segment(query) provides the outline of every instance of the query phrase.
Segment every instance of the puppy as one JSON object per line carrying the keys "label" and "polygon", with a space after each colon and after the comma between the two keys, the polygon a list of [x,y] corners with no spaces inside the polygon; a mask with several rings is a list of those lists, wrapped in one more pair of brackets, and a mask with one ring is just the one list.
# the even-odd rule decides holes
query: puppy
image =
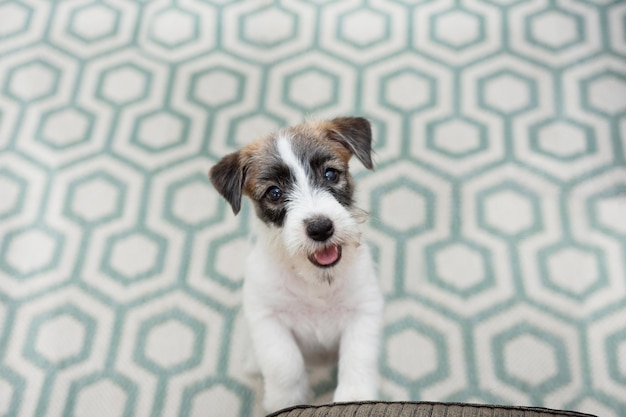
{"label": "puppy", "polygon": [[350,157],[354,154],[366,168],[373,169],[371,154],[371,126],[365,118],[347,117],[324,121],[311,121],[271,134],[220,160],[210,171],[209,176],[216,189],[230,204],[235,214],[239,213],[243,194],[251,199],[258,218],[254,246],[247,260],[243,288],[243,311],[250,330],[254,355],[264,380],[264,408],[269,412],[312,401],[312,394],[305,366],[310,361],[328,354],[338,360],[338,385],[333,397],[336,402],[376,399],[378,376],[377,368],[383,301],[368,246],[362,238],[359,225],[365,220],[365,213],[354,206],[354,182],[348,170]]}

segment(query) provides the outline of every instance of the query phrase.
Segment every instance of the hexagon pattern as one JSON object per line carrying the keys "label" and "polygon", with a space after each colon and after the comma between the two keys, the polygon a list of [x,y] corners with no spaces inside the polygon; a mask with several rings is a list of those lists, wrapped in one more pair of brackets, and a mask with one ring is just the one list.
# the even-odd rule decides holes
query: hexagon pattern
{"label": "hexagon pattern", "polygon": [[163,255],[165,243],[162,237],[152,233],[131,232],[117,235],[110,240],[110,244],[107,249],[102,268],[118,279],[123,282],[131,282],[150,278],[153,275],[161,271],[163,262]]}
{"label": "hexagon pattern", "polygon": [[514,183],[505,184],[495,187],[480,195],[481,211],[480,215],[481,225],[496,234],[502,234],[508,236],[517,236],[526,232],[530,232],[538,227],[540,219],[537,213],[538,207],[536,196],[526,189],[520,188]]}
{"label": "hexagon pattern", "polygon": [[[38,336],[35,342],[35,350],[40,356],[53,363],[57,363],[61,361],[77,355],[81,352],[85,336],[85,330],[79,321],[73,318],[66,316],[62,316],[49,321],[40,327]],[[55,345],[50,343],[51,340],[57,340],[62,343]]]}
{"label": "hexagon pattern", "polygon": [[595,143],[590,131],[586,126],[558,120],[543,124],[537,129],[532,129],[533,137],[533,148],[538,152],[546,154],[552,157],[568,160],[582,157],[591,153],[595,150]]}
{"label": "hexagon pattern", "polygon": [[[626,98],[623,97],[626,92],[626,75],[610,72],[606,72],[584,82],[586,95],[590,107],[595,110],[603,113],[607,113],[611,115],[616,115],[623,114],[626,109]],[[609,91],[613,93],[609,100],[601,98]]]}
{"label": "hexagon pattern", "polygon": [[120,105],[130,104],[139,100],[145,95],[148,88],[148,80],[150,77],[150,73],[143,69],[133,64],[125,64],[116,68],[108,69],[103,76],[98,92],[100,97],[113,105]]}
{"label": "hexagon pattern", "polygon": [[91,352],[93,342],[94,324],[95,320],[90,316],[72,306],[62,306],[54,310],[45,312],[36,317],[32,322],[25,349],[25,353],[28,359],[39,366],[62,369],[79,363],[88,358]]}
{"label": "hexagon pattern", "polygon": [[528,35],[531,40],[547,49],[558,51],[571,45],[581,41],[583,35],[582,30],[582,20],[580,16],[560,10],[545,10],[530,17],[529,21],[531,29]]}
{"label": "hexagon pattern", "polygon": [[144,367],[167,373],[178,373],[193,366],[200,362],[199,357],[203,344],[204,328],[202,323],[175,310],[174,317],[164,317],[164,321],[153,318],[143,324],[140,330],[142,337],[137,353],[137,359]]}
{"label": "hexagon pattern", "polygon": [[272,8],[267,8],[245,17],[243,34],[245,39],[252,43],[273,46],[285,40],[294,34],[294,15],[282,9]]}
{"label": "hexagon pattern", "polygon": [[0,36],[9,37],[18,33],[26,30],[31,16],[31,10],[18,2],[6,2],[0,6],[0,14],[4,16],[3,25],[0,29]]}
{"label": "hexagon pattern", "polygon": [[[409,384],[414,383],[436,373],[441,364],[438,357],[437,351],[443,347],[438,345],[432,339],[415,330],[411,330],[407,329],[390,337],[387,342],[386,353],[386,361],[388,366],[404,380]],[[419,358],[404,347],[408,345],[420,352]]]}
{"label": "hexagon pattern", "polygon": [[104,379],[83,387],[79,394],[74,407],[74,415],[78,417],[96,416],[106,417],[104,416],[122,417],[127,406],[129,398],[125,391],[113,381]]}
{"label": "hexagon pattern", "polygon": [[52,230],[37,228],[28,228],[15,231],[6,235],[0,250],[0,265],[4,266],[5,271],[15,276],[26,278],[51,268],[57,263],[59,254],[62,249],[63,236]]}
{"label": "hexagon pattern", "polygon": [[409,111],[417,111],[432,103],[433,99],[433,93],[431,90],[432,78],[408,70],[403,71],[399,71],[385,80],[384,90],[385,92],[385,104],[400,110]]}
{"label": "hexagon pattern", "polygon": [[[471,401],[571,409],[604,416],[626,416],[626,7],[621,1],[405,0],[240,2],[223,0],[82,0],[61,2],[0,0],[0,416],[184,416],[245,417],[262,414],[260,381],[246,375],[242,365],[249,346],[239,312],[254,212],[247,201],[237,217],[208,181],[207,171],[223,156],[260,137],[308,117],[365,116],[372,122],[375,171],[368,171],[353,157],[357,204],[370,214],[363,231],[372,249],[387,302],[379,363],[382,397],[389,400]],[[321,371],[311,373],[317,403],[329,398],[335,376]]]}
{"label": "hexagon pattern", "polygon": [[506,115],[518,113],[529,109],[532,105],[532,99],[535,92],[534,85],[534,81],[510,71],[505,71],[482,79],[478,82],[483,88],[480,98],[486,108]]}
{"label": "hexagon pattern", "polygon": [[69,215],[73,216],[76,220],[88,223],[103,222],[119,216],[120,207],[123,202],[126,187],[116,179],[103,173],[93,175],[83,178],[71,184],[68,198],[70,202],[66,207]]}
{"label": "hexagon pattern", "polygon": [[469,13],[465,10],[451,10],[434,16],[433,21],[434,28],[433,39],[446,46],[453,49],[462,49],[479,40],[483,32],[484,24],[482,16],[473,13]]}
{"label": "hexagon pattern", "polygon": [[166,8],[155,15],[150,27],[150,36],[157,42],[168,48],[174,48],[187,42],[193,38],[195,33],[198,29],[198,18],[191,13],[175,8]]}
{"label": "hexagon pattern", "polygon": [[363,47],[367,47],[382,39],[388,30],[389,20],[383,15],[376,13],[371,10],[362,10],[356,9],[340,17],[343,19],[340,21],[339,28],[341,37],[345,39],[356,46]]}
{"label": "hexagon pattern", "polygon": [[60,70],[44,61],[38,59],[11,69],[6,85],[9,94],[16,99],[26,102],[32,101],[49,97],[55,93]]}
{"label": "hexagon pattern", "polygon": [[606,285],[605,274],[602,273],[603,262],[599,257],[597,252],[584,247],[575,246],[571,247],[561,247],[551,248],[544,252],[540,253],[540,260],[543,274],[542,278],[547,286],[554,286],[564,293],[569,294],[574,297],[581,297],[585,296],[596,289],[600,286]]}
{"label": "hexagon pattern", "polygon": [[431,124],[432,134],[429,138],[429,146],[435,150],[449,157],[456,158],[461,158],[475,153],[485,148],[486,144],[486,134],[485,130],[481,125],[477,125],[465,120],[459,119],[452,119]]}
{"label": "hexagon pattern", "polygon": [[187,138],[187,132],[188,120],[181,115],[171,112],[160,111],[155,113],[149,114],[144,117],[138,118],[138,127],[136,131],[136,141],[140,146],[153,152],[166,150],[179,144],[184,143]]}
{"label": "hexagon pattern", "polygon": [[[549,344],[530,336],[524,335],[513,339],[505,345],[503,354],[505,358],[504,372],[509,378],[514,378],[530,385],[539,385],[553,377],[557,374],[557,361],[556,354]],[[533,372],[527,372],[530,367]],[[533,359],[539,359],[536,361],[530,361]]]}
{"label": "hexagon pattern", "polygon": [[485,251],[481,248],[461,242],[446,242],[427,247],[426,252],[428,267],[427,278],[436,285],[450,292],[459,294],[463,296],[468,296],[493,284],[493,275],[489,261],[485,255]]}
{"label": "hexagon pattern", "polygon": [[498,335],[494,340],[494,348],[497,356],[501,356],[504,363],[502,367],[495,368],[499,377],[513,386],[517,386],[523,389],[536,390],[552,389],[566,381],[568,371],[566,366],[565,359],[562,355],[564,348],[559,340],[550,335],[539,332],[532,328],[526,329],[518,327]]}
{"label": "hexagon pattern", "polygon": [[88,43],[96,41],[111,36],[115,33],[116,25],[119,18],[119,10],[100,4],[89,4],[84,7],[76,9],[72,14],[68,29],[69,33]]}

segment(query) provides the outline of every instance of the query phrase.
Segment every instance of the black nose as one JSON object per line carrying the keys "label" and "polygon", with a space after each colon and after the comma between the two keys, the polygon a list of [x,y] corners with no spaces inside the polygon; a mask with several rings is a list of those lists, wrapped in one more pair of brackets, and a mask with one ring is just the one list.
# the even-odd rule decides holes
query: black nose
{"label": "black nose", "polygon": [[329,218],[320,216],[321,217],[314,217],[305,221],[307,235],[312,239],[316,241],[322,242],[327,240],[333,235],[334,231],[334,227],[333,223]]}

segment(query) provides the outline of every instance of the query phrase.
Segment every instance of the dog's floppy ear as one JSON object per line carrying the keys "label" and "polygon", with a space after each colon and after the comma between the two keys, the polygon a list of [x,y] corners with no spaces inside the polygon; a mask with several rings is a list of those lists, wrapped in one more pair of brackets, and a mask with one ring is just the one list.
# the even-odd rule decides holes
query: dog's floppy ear
{"label": "dog's floppy ear", "polygon": [[235,152],[224,157],[215,165],[209,170],[209,177],[212,183],[217,190],[227,201],[230,204],[235,215],[237,215],[241,208],[241,204],[245,175],[245,169],[240,156],[240,152]]}
{"label": "dog's floppy ear", "polygon": [[354,154],[362,163],[368,169],[373,170],[373,164],[371,156],[372,150],[372,135],[370,123],[367,119],[360,117],[341,117],[330,120],[330,134],[333,139],[339,142]]}

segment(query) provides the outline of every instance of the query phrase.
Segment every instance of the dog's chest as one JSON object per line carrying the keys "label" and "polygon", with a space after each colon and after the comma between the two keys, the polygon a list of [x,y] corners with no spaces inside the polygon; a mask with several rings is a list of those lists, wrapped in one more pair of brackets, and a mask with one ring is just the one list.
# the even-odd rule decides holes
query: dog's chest
{"label": "dog's chest", "polygon": [[300,344],[311,348],[320,347],[327,349],[334,349],[338,345],[341,334],[352,313],[352,309],[349,303],[337,295],[329,295],[325,297],[295,297],[291,293],[291,298],[276,310],[277,316],[281,322],[293,332]]}

